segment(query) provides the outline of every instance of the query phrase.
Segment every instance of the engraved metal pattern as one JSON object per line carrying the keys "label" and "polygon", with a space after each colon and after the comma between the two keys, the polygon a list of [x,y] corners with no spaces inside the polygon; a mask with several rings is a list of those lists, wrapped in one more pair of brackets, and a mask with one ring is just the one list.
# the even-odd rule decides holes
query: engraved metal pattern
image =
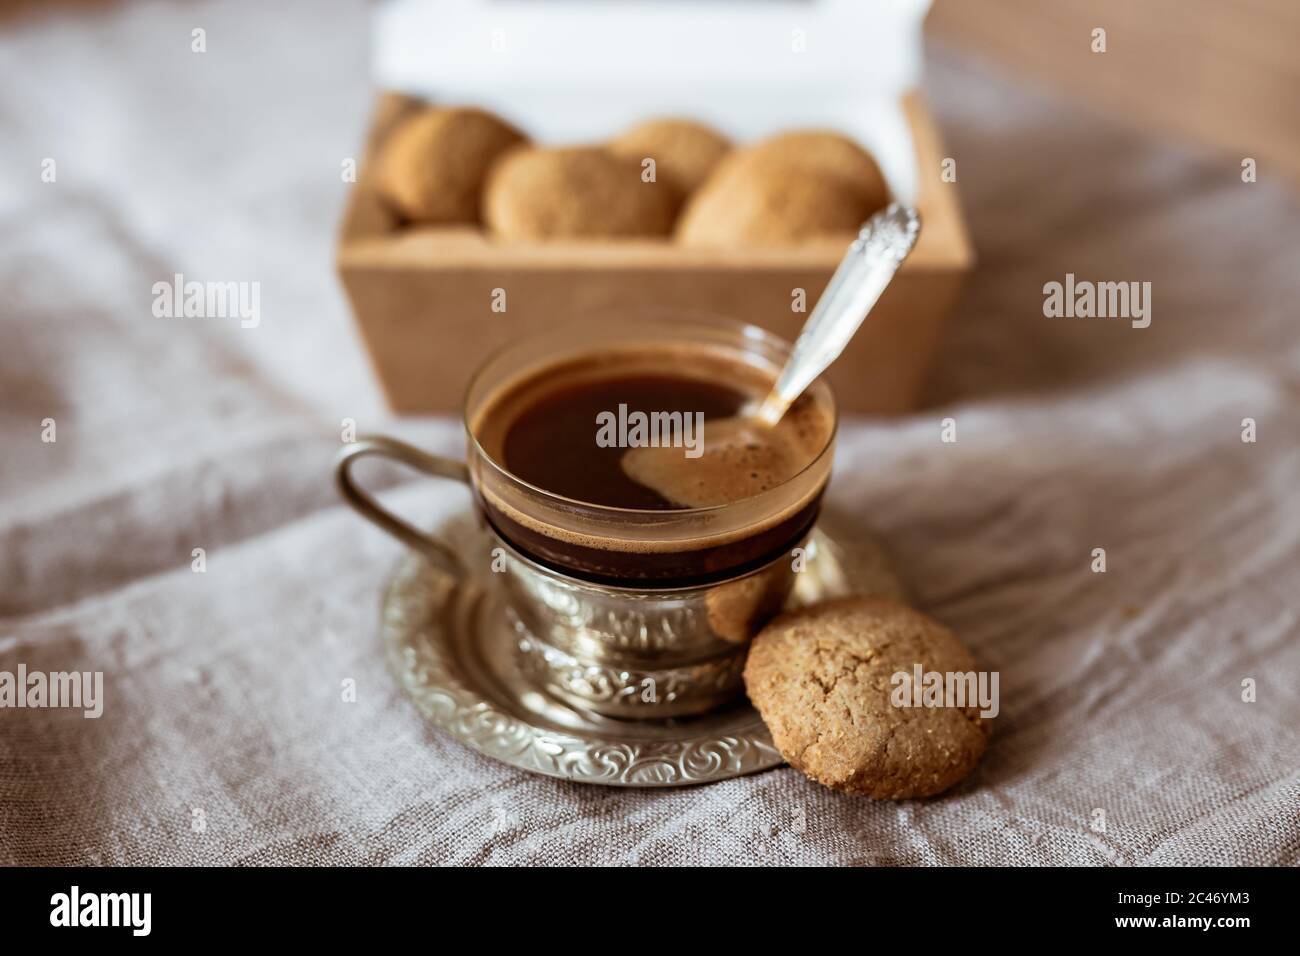
{"label": "engraved metal pattern", "polygon": [[743,694],[741,673],[749,640],[782,607],[795,584],[792,555],[784,554],[744,576],[690,588],[658,590],[597,585],[562,575],[523,556],[506,540],[490,532],[499,572],[492,577],[503,587],[510,620],[521,638],[516,645],[531,676],[553,693],[575,705],[614,717],[658,719],[703,714]]}
{"label": "engraved metal pattern", "polygon": [[648,711],[663,713],[700,713],[726,702],[742,687],[743,653],[734,650],[727,655],[690,665],[653,669],[585,661],[549,645],[530,634],[517,623],[521,633],[517,646],[521,656],[521,668],[540,686],[580,708],[600,705],[601,712],[616,716],[641,717]]}
{"label": "engraved metal pattern", "polygon": [[[687,720],[616,720],[567,704],[542,692],[527,676],[516,648],[519,638],[507,618],[501,592],[490,573],[481,572],[458,585],[413,552],[401,560],[383,599],[382,636],[390,666],[421,712],[438,728],[484,755],[525,770],[580,782],[618,786],[670,787],[722,780],[776,766],[783,763],[758,715],[746,703]],[[847,560],[826,534],[818,532],[810,542],[807,569],[799,578],[792,602],[802,604],[851,590],[863,593],[899,593],[897,580],[883,563],[873,560],[864,574],[858,562]],[[463,555],[485,549],[485,534],[471,516],[461,515],[444,524],[437,533]]]}

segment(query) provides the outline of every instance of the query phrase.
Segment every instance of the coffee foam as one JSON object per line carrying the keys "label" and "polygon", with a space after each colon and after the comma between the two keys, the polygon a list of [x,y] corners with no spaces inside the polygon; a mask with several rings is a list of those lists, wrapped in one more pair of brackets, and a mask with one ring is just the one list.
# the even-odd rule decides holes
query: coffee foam
{"label": "coffee foam", "polygon": [[701,456],[688,458],[679,447],[642,447],[627,449],[620,462],[625,475],[680,507],[697,508],[727,504],[756,496],[790,480],[812,461],[827,439],[829,434],[811,400],[788,412],[774,428],[751,417],[737,417],[704,422]]}
{"label": "coffee foam", "polygon": [[[657,525],[655,533],[645,537],[632,537],[629,529],[606,530],[594,527],[583,528],[538,517],[515,506],[508,496],[499,494],[495,489],[481,488],[482,496],[488,505],[512,521],[533,532],[561,543],[588,549],[634,554],[683,554],[724,546],[748,539],[793,518],[810,505],[821,493],[825,482],[817,482],[793,502],[764,514],[752,522],[722,530],[685,536],[663,534]],[[656,512],[666,517],[674,515],[672,511]],[[565,521],[575,520],[566,516]]]}

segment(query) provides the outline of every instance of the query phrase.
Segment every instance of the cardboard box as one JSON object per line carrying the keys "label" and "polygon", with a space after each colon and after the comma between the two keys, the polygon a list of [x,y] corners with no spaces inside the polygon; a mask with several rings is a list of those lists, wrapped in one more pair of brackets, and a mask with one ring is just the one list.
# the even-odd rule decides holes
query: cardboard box
{"label": "cardboard box", "polygon": [[[385,207],[371,185],[369,159],[402,115],[420,104],[415,98],[389,93],[378,101],[367,149],[344,220],[337,259],[339,271],[371,359],[391,407],[397,412],[448,412],[457,410],[470,375],[492,350],[582,313],[607,310],[615,319],[620,310],[656,307],[737,318],[794,340],[808,315],[792,310],[795,290],[804,289],[810,310],[845,251],[841,241],[781,249],[700,250],[680,247],[666,240],[574,241],[523,244],[503,243],[474,227],[403,227]],[[914,408],[944,323],[973,259],[954,183],[943,183],[938,173],[945,154],[925,101],[913,92],[901,103],[915,152],[916,198],[923,225],[916,249],[842,357],[828,373],[844,411],[892,414]],[[505,290],[505,312],[492,310],[497,290]]]}

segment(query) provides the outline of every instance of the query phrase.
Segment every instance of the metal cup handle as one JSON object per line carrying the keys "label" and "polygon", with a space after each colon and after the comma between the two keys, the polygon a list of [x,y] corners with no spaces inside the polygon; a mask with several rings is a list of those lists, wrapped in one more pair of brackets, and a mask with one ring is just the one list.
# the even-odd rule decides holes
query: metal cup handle
{"label": "metal cup handle", "polygon": [[358,486],[351,473],[351,466],[361,458],[369,456],[388,458],[424,473],[470,484],[469,471],[465,463],[426,452],[399,440],[381,436],[364,436],[347,445],[338,456],[336,467],[336,482],[341,495],[360,514],[405,544],[423,554],[454,577],[463,579],[465,571],[461,558],[445,542],[417,529],[382,506],[368,493]]}

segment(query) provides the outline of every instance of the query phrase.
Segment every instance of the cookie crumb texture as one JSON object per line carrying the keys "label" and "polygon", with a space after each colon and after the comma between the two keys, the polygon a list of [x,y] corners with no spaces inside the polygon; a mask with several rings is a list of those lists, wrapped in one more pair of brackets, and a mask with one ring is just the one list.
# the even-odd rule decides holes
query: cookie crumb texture
{"label": "cookie crumb texture", "polygon": [[513,151],[493,169],[485,192],[484,219],[496,236],[509,240],[533,240],[554,238],[664,236],[670,233],[682,198],[668,182],[644,183],[641,163],[594,147],[532,148]]}
{"label": "cookie crumb texture", "polygon": [[755,638],[744,673],[748,695],[770,730],[777,747],[791,765],[819,783],[836,789],[877,798],[902,799],[931,796],[951,787],[973,770],[986,748],[992,721],[979,716],[979,707],[895,707],[891,701],[891,676],[920,664],[923,670],[943,673],[976,671],[976,661],[948,629],[921,613],[883,598],[846,597],[801,609],[774,620]]}
{"label": "cookie crumb texture", "polygon": [[377,187],[389,205],[410,221],[424,223],[478,223],[481,191],[491,165],[503,154],[527,141],[521,132],[497,117],[480,109],[429,107],[405,119],[390,136],[378,159]]}
{"label": "cookie crumb texture", "polygon": [[724,136],[703,124],[683,119],[668,118],[648,121],[637,125],[610,142],[607,147],[611,153],[642,163],[647,157],[655,159],[659,175],[665,178],[684,196],[700,187],[715,167],[731,149],[731,144]]}
{"label": "cookie crumb texture", "polygon": [[795,131],[778,135],[726,156],[686,206],[675,229],[678,241],[695,247],[779,246],[835,237],[849,242],[868,218],[888,203],[888,187],[874,158],[849,138],[829,131]]}

